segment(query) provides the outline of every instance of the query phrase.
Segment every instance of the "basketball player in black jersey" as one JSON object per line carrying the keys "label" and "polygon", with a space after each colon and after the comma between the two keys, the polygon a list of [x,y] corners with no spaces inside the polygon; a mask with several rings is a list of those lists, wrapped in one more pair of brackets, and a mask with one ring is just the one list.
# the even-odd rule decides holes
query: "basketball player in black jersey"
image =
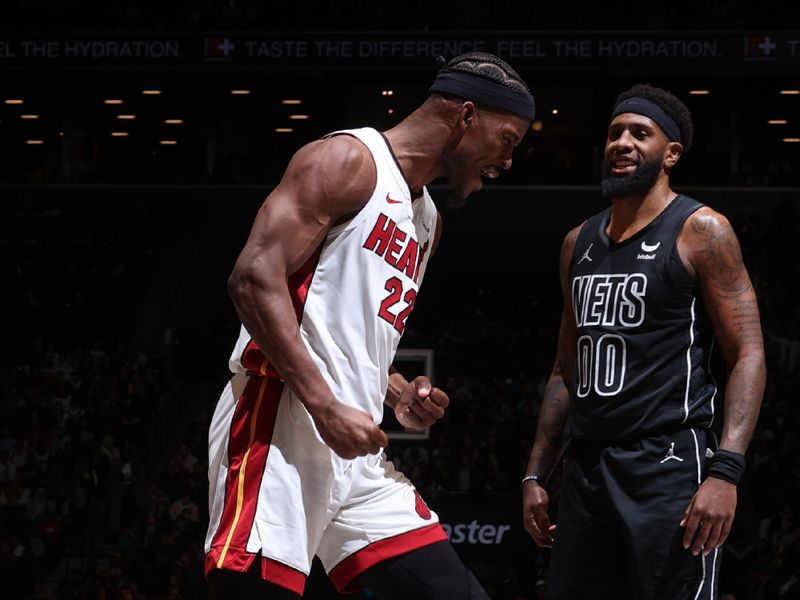
{"label": "basketball player in black jersey", "polygon": [[[742,260],[738,240],[725,216],[670,188],[670,173],[691,144],[693,129],[688,108],[671,93],[651,86],[636,86],[617,97],[606,139],[602,188],[612,206],[569,232],[561,248],[560,273],[564,304],[556,360],[547,387],[523,487],[523,515],[526,529],[541,547],[553,547],[548,577],[548,598],[572,600],[583,598],[680,599],[715,599],[722,544],[729,533],[737,502],[737,484],[744,467],[744,456],[757,419],[765,381],[763,342],[755,293]],[[568,442],[556,526],[548,518],[549,499],[544,483]],[[720,397],[708,364],[715,347],[721,351],[728,369],[724,397]],[[719,444],[711,430],[721,421]]]}

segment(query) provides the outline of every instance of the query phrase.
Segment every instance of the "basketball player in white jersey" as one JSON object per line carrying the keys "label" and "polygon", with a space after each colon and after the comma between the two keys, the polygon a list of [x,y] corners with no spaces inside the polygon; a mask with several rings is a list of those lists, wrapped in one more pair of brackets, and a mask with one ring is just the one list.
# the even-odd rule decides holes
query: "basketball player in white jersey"
{"label": "basketball player in white jersey", "polygon": [[454,58],[438,72],[427,101],[397,126],[383,133],[368,128],[337,132],[301,148],[292,159],[280,183],[264,202],[229,281],[229,290],[244,327],[229,364],[234,375],[217,405],[209,433],[210,521],[205,547],[211,598],[301,598],[313,557],[317,555],[340,592],[368,588],[380,598],[450,599],[487,598],[485,592],[455,554],[436,518],[409,481],[381,456],[389,439],[379,427],[385,402],[408,429],[422,429],[443,416],[449,397],[423,376],[409,383],[390,366],[441,230],[441,219],[424,185],[443,175],[449,181],[452,204],[461,205],[470,193],[511,165],[512,153],[533,120],[534,100],[526,85],[506,63],[491,54],[475,53]]}

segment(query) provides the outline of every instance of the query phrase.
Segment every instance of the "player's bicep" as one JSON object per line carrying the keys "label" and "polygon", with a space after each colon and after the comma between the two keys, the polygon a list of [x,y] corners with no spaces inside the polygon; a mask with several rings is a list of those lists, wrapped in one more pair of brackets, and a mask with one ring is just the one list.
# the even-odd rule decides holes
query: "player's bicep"
{"label": "player's bicep", "polygon": [[374,165],[365,147],[353,138],[338,137],[312,143],[300,150],[292,159],[280,183],[264,202],[257,216],[237,266],[276,269],[289,275],[299,269],[322,243],[328,231],[340,217],[359,211],[369,198],[376,181]]}
{"label": "player's bicep", "polygon": [[316,210],[314,205],[308,202],[309,195],[302,196],[302,190],[295,191],[279,185],[264,202],[257,215],[246,244],[237,262],[237,266],[248,266],[262,271],[269,270],[276,270],[284,274],[290,274],[299,269],[321,243],[330,227],[332,220],[331,215],[323,210]]}
{"label": "player's bicep", "polygon": [[758,305],[755,291],[745,270],[740,281],[741,287],[735,292],[720,288],[714,284],[702,285],[704,301],[708,309],[715,336],[730,368],[742,353],[763,346],[763,339]]}
{"label": "player's bicep", "polygon": [[692,261],[697,273],[698,281],[717,339],[730,366],[740,353],[755,344],[760,347],[763,343],[756,295],[742,258],[739,242],[729,222],[722,215],[709,211],[694,218],[690,224],[692,229]]}

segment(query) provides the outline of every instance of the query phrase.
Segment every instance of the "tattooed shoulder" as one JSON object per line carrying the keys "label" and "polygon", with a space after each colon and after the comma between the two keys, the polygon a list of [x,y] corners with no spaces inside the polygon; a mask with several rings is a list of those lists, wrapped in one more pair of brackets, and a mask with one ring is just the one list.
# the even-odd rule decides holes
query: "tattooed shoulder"
{"label": "tattooed shoulder", "polygon": [[693,233],[692,238],[694,262],[700,275],[708,278],[723,291],[731,293],[739,293],[749,286],[749,281],[744,268],[738,239],[729,222],[724,216],[710,209],[700,209],[691,219],[689,224]]}
{"label": "tattooed shoulder", "polygon": [[725,216],[707,207],[699,210],[691,216],[689,222],[694,233],[700,236],[710,236],[735,235],[729,222]]}

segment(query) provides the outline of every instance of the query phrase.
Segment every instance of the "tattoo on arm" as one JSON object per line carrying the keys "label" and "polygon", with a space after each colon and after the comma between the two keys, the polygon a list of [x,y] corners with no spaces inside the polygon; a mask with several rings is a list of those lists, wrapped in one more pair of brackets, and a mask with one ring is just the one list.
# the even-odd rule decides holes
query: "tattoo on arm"
{"label": "tattoo on arm", "polygon": [[569,398],[566,386],[562,378],[556,378],[548,384],[537,430],[543,434],[548,442],[557,444],[561,440],[564,426],[569,406]]}
{"label": "tattoo on arm", "polygon": [[562,376],[553,376],[547,385],[537,426],[536,436],[528,465],[528,472],[549,477],[563,448],[564,440],[563,431],[569,411],[570,402],[569,393]]}
{"label": "tattoo on arm", "polygon": [[720,291],[724,293],[726,298],[733,298],[750,289],[749,280],[742,281],[741,273],[743,269],[742,258],[738,242],[730,226],[723,226],[715,218],[700,216],[692,221],[692,227],[704,242],[700,251],[708,274]]}
{"label": "tattoo on arm", "polygon": [[761,327],[760,317],[754,292],[751,288],[749,293],[736,298],[733,310],[733,321],[735,328],[738,332],[742,343],[758,343],[760,346],[763,342]]}
{"label": "tattoo on arm", "polygon": [[564,430],[570,407],[570,396],[565,381],[570,375],[574,364],[576,327],[572,310],[571,293],[569,289],[568,278],[571,261],[577,239],[583,225],[572,229],[566,236],[562,245],[559,266],[560,279],[564,304],[561,319],[555,365],[547,383],[537,426],[536,434],[528,465],[527,473],[549,476],[565,447]]}
{"label": "tattoo on arm", "polygon": [[755,291],[743,262],[739,243],[729,223],[720,215],[713,213],[700,215],[691,222],[697,244],[698,270],[705,301],[714,326],[715,334],[723,351],[729,372],[725,400],[725,416],[721,443],[722,447],[744,453],[754,430],[765,385],[765,372],[762,330]]}
{"label": "tattoo on arm", "polygon": [[703,276],[708,279],[710,290],[706,295],[715,302],[709,309],[729,313],[732,330],[738,334],[740,343],[756,339],[761,340],[761,331],[760,320],[755,293],[744,265],[738,241],[728,222],[722,223],[711,217],[702,216],[692,221],[692,226],[703,241],[700,252],[703,264]]}

